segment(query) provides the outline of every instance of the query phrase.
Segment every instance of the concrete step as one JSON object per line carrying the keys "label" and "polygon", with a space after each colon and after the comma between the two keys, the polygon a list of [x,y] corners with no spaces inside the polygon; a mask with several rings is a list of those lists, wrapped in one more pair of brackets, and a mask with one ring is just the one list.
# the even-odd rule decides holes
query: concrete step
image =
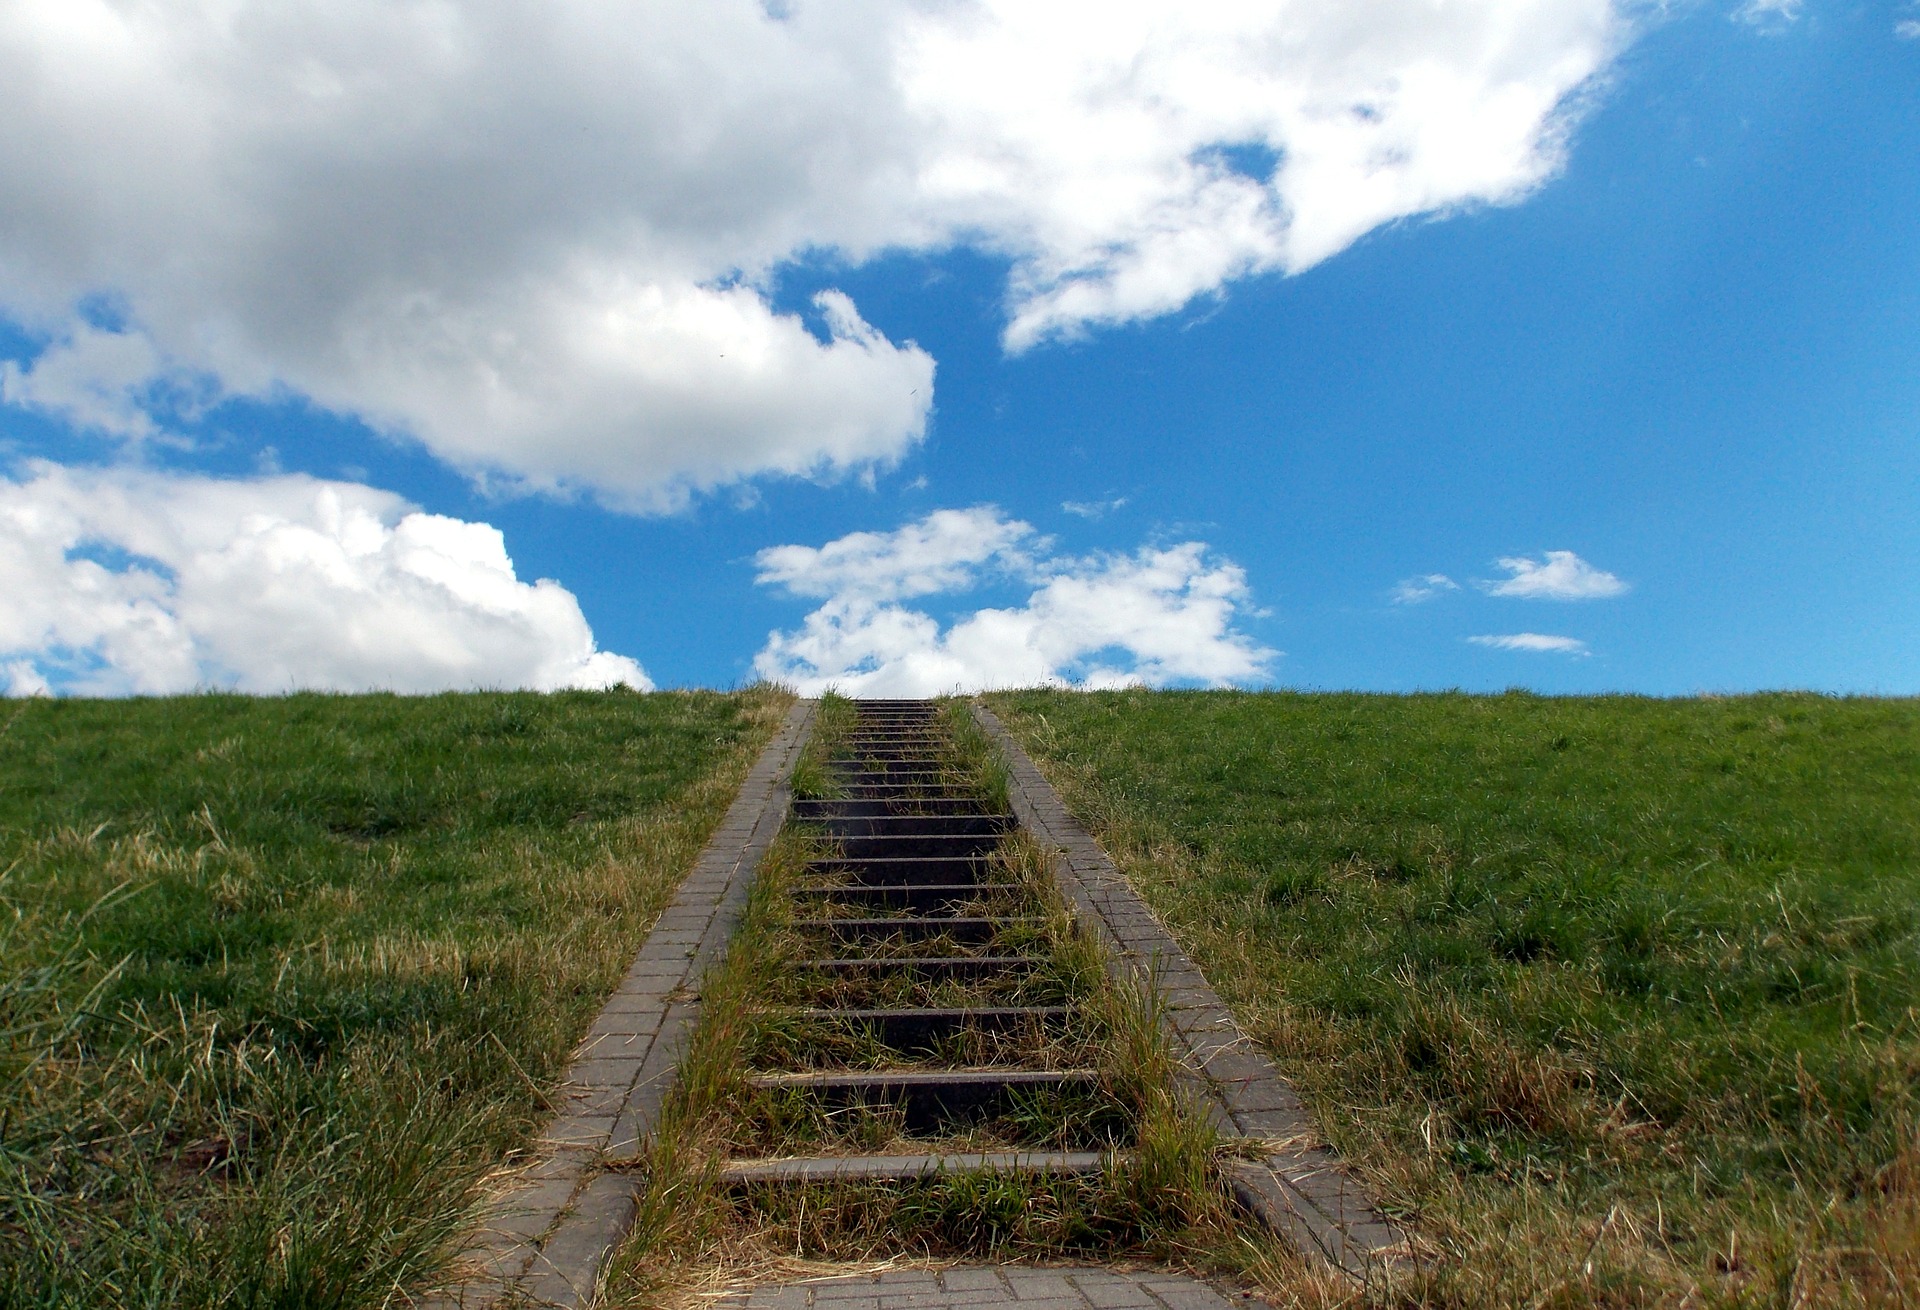
{"label": "concrete step", "polygon": [[1014,828],[1008,816],[980,814],[955,814],[951,815],[880,815],[830,818],[823,821],[829,835],[839,838],[937,836],[977,836],[999,838]]}
{"label": "concrete step", "polygon": [[966,780],[955,771],[923,761],[873,761],[868,763],[852,764],[841,762],[829,763],[827,772],[834,783],[839,786],[908,785],[943,788],[956,788]]}
{"label": "concrete step", "polygon": [[721,1169],[721,1183],[731,1186],[776,1185],[840,1182],[903,1182],[933,1177],[989,1172],[1028,1175],[1082,1176],[1100,1173],[1115,1162],[1116,1157],[1096,1152],[1033,1151],[1003,1151],[970,1153],[786,1158],[731,1161]]}
{"label": "concrete step", "polygon": [[933,1050],[941,1043],[967,1031],[997,1034],[1056,1031],[1065,1027],[1072,1013],[1070,1006],[1004,1006],[917,1008],[815,1008],[789,1012],[795,1017],[826,1031],[844,1032],[864,1030],[895,1051],[907,1052]]}
{"label": "concrete step", "polygon": [[847,919],[807,919],[795,921],[792,926],[799,931],[824,935],[843,943],[875,943],[894,939],[920,940],[949,935],[956,943],[973,944],[988,942],[1007,929],[1040,927],[1045,921],[1039,917],[926,916]]}
{"label": "concrete step", "polygon": [[851,885],[874,886],[979,883],[990,866],[984,854],[912,855],[867,857],[823,856],[808,860],[806,872],[811,875],[841,879]]}
{"label": "concrete step", "polygon": [[839,855],[852,859],[895,859],[905,857],[962,857],[985,856],[999,846],[1005,835],[1000,830],[989,830],[977,833],[921,832],[838,835]]}
{"label": "concrete step", "polygon": [[907,1133],[922,1133],[990,1119],[1009,1111],[1020,1097],[1067,1093],[1095,1093],[1100,1086],[1096,1070],[995,1070],[938,1070],[817,1071],[755,1075],[748,1079],[749,1086],[762,1091],[799,1093],[832,1109],[897,1107],[902,1112]]}
{"label": "concrete step", "polygon": [[801,822],[831,822],[844,819],[901,818],[944,818],[948,817],[989,818],[1012,822],[1007,815],[990,809],[976,798],[928,797],[905,801],[885,796],[878,797],[818,799],[797,799],[791,802],[790,817]]}
{"label": "concrete step", "polygon": [[1024,979],[1048,967],[1052,962],[1044,957],[1020,955],[981,955],[975,956],[834,957],[825,957],[795,961],[795,969],[846,976],[906,974],[919,981],[954,981],[990,978]]}
{"label": "concrete step", "polygon": [[921,915],[943,912],[953,913],[989,897],[1007,898],[1023,891],[1017,884],[970,882],[966,883],[911,884],[795,888],[792,894],[801,905],[827,903],[871,909],[891,908]]}
{"label": "concrete step", "polygon": [[931,784],[909,780],[881,783],[836,781],[835,788],[845,799],[891,801],[904,806],[922,805],[929,802],[936,804],[949,801],[966,801],[977,807],[983,805],[981,800],[945,783]]}

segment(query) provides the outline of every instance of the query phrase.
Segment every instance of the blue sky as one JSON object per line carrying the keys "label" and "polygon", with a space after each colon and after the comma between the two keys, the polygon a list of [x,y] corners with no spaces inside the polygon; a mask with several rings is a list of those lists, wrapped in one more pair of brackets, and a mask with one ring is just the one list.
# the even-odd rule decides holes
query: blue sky
{"label": "blue sky", "polygon": [[[0,434],[9,464],[0,654],[16,692],[337,686],[580,685],[626,676],[664,686],[730,686],[760,674],[881,692],[1038,681],[1685,693],[1779,687],[1920,693],[1920,129],[1920,8],[1807,4],[1765,8],[1568,6],[1587,27],[1538,17],[1557,55],[1523,76],[1550,107],[1504,174],[1459,173],[1440,142],[1407,151],[1427,197],[1370,212],[1312,177],[1258,191],[1276,165],[1316,149],[1283,124],[1215,159],[1286,212],[1218,269],[1189,277],[1149,229],[987,188],[933,222],[925,183],[891,223],[785,200],[705,250],[697,182],[770,167],[714,159],[756,146],[740,119],[714,111],[714,140],[670,179],[691,217],[634,217],[610,182],[603,215],[679,234],[594,276],[753,297],[750,312],[807,328],[793,367],[736,415],[724,372],[700,398],[599,373],[568,374],[558,427],[500,414],[428,372],[505,288],[536,302],[558,275],[524,250],[584,238],[515,212],[470,230],[415,192],[352,206],[353,238],[228,267],[217,194],[147,228],[62,174],[26,197],[19,169],[0,224]],[[424,265],[459,267],[388,315],[350,341],[407,365],[369,365],[329,336],[362,299],[305,322],[301,307],[340,280],[333,258],[390,281]],[[112,162],[129,129],[17,89],[24,117]],[[1008,325],[1078,278],[1108,299],[1011,343]],[[513,193],[532,142],[487,142],[471,166],[486,194]],[[62,54],[30,19],[0,35],[0,50],[56,81]],[[1170,223],[1229,249],[1231,224],[1197,201]],[[1300,235],[1321,211],[1365,233],[1322,250]],[[795,137],[829,174],[845,147],[830,125]],[[124,252],[178,250],[186,270],[168,281]],[[819,293],[844,293],[865,325],[828,322]],[[1307,76],[1284,62],[1254,94],[1280,97]],[[556,292],[557,322],[612,310]],[[1472,32],[1442,31],[1431,39],[1472,66]],[[580,116],[602,127],[653,111],[614,104]],[[646,189],[650,154],[631,150],[622,185]],[[504,574],[475,524],[496,528],[517,580]],[[275,46],[324,48],[325,19]],[[1064,120],[1056,150],[1099,153]],[[569,423],[603,432],[572,461]],[[314,479],[344,484],[323,506]]]}

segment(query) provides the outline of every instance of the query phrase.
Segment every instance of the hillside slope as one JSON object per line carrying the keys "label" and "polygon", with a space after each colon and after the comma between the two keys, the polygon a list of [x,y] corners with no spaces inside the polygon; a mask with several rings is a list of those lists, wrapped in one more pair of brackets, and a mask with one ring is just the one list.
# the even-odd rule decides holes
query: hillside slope
{"label": "hillside slope", "polygon": [[697,852],[791,700],[759,688],[734,695],[600,693],[31,701],[0,709],[0,1306],[377,1305],[433,1268],[474,1193],[543,1116],[541,1094]]}
{"label": "hillside slope", "polygon": [[1787,695],[1708,699],[1033,692],[989,699],[1305,1093],[1331,1136],[1443,1255],[1428,1294],[1439,1304],[1879,1304],[1920,1289],[1920,703]]}

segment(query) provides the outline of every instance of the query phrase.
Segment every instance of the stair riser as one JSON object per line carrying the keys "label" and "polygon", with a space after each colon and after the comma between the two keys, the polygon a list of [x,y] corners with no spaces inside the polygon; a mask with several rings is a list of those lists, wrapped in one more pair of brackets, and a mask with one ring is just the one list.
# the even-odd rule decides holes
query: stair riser
{"label": "stair riser", "polygon": [[931,833],[865,834],[844,836],[839,839],[840,854],[846,858],[867,860],[895,858],[936,858],[963,859],[987,856],[1003,841],[1003,833],[989,831],[984,833]]}
{"label": "stair riser", "polygon": [[862,1109],[900,1114],[904,1131],[914,1135],[927,1135],[1008,1118],[1018,1111],[1025,1118],[1037,1113],[1067,1121],[1082,1121],[1097,1116],[1102,1099],[1096,1089],[1079,1084],[1057,1087],[984,1084],[960,1084],[906,1088],[870,1087],[784,1088],[771,1094],[795,1098],[828,1112]]}
{"label": "stair riser", "polygon": [[1006,903],[1013,900],[1020,889],[1006,884],[979,883],[975,884],[868,886],[847,886],[835,888],[799,888],[793,893],[803,907],[825,903],[861,909],[908,911],[921,915],[940,913],[952,914],[983,903]]}
{"label": "stair riser", "polygon": [[924,798],[917,800],[904,800],[885,797],[867,798],[839,798],[828,800],[801,799],[791,802],[790,817],[799,822],[832,822],[839,819],[930,818],[946,817],[1005,820],[1005,816],[990,810],[975,798]]}
{"label": "stair riser", "polygon": [[935,960],[879,957],[872,959],[804,962],[799,966],[807,972],[834,980],[874,981],[905,976],[916,983],[975,982],[992,979],[1015,983],[1032,977],[1045,961],[986,957],[951,957]]}
{"label": "stair riser", "polygon": [[954,884],[981,884],[1005,880],[992,878],[990,862],[982,855],[906,857],[895,858],[868,858],[822,857],[808,862],[807,872],[818,878],[843,880],[850,884],[873,886],[916,886]]}
{"label": "stair riser", "polygon": [[987,943],[1009,928],[1038,926],[1039,920],[936,917],[921,920],[874,919],[870,920],[810,920],[797,923],[796,928],[811,937],[819,937],[845,944],[872,946],[944,938],[966,946]]}
{"label": "stair riser", "polygon": [[982,815],[920,816],[884,815],[824,820],[823,825],[828,835],[843,840],[863,838],[960,837],[986,838],[996,842],[1011,830],[1011,825],[1004,817]]}
{"label": "stair riser", "polygon": [[863,1037],[907,1055],[924,1055],[975,1033],[999,1038],[1030,1037],[1036,1044],[1062,1035],[1069,1029],[1070,1017],[1064,1006],[1041,1009],[906,1012],[844,1017],[829,1014],[810,1017],[792,1031],[799,1037],[813,1031],[825,1039],[849,1036]]}

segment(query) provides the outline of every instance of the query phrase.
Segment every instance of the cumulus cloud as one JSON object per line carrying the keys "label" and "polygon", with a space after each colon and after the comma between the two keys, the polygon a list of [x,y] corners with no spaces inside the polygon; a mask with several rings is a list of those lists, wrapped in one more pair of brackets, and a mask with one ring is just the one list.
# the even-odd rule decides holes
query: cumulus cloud
{"label": "cumulus cloud", "polygon": [[1590,653],[1586,642],[1570,637],[1527,632],[1515,634],[1470,636],[1466,640],[1474,644],[1504,650],[1549,653],[1584,656]]}
{"label": "cumulus cloud", "polygon": [[[880,252],[973,246],[1008,262],[1006,342],[1010,348],[1170,312],[1247,274],[1307,269],[1385,222],[1526,196],[1560,165],[1571,111],[1629,37],[1618,0],[1299,0],[1188,5],[1165,0],[1037,5],[1010,0],[637,6],[582,0],[396,5],[376,0],[21,0],[0,9],[0,308],[53,341],[53,357],[7,375],[6,395],[105,431],[140,436],[150,385],[174,376],[200,380],[213,396],[298,394],[420,441],[450,463],[513,487],[586,491],[641,510],[761,472],[830,474],[896,459],[923,436],[932,398],[933,359],[869,326],[848,297],[830,291],[805,314],[777,311],[770,292],[786,263],[822,252],[856,264]],[[103,297],[121,308],[109,333],[80,313]]]}
{"label": "cumulus cloud", "polygon": [[300,689],[427,691],[482,687],[559,688],[651,685],[638,663],[599,649],[573,595],[554,581],[518,581],[500,533],[489,525],[419,512],[396,495],[363,485],[292,476],[237,480],[115,469],[83,470],[37,462],[16,481],[0,477],[0,659],[12,696],[59,690],[81,694],[171,693],[209,685],[259,693]]}
{"label": "cumulus cloud", "polygon": [[[1234,627],[1251,603],[1244,571],[1196,542],[1079,558],[1056,556],[1030,525],[985,506],[967,511],[941,511],[891,534],[857,533],[821,547],[779,546],[760,553],[760,582],[823,601],[796,630],[773,632],[755,661],[756,672],[812,695],[830,688],[854,695],[917,696],[1009,686],[1229,685],[1264,677],[1276,655]],[[904,598],[965,591],[994,574],[1016,577],[1032,589],[1022,606],[979,609],[944,626],[933,615],[898,603]]]}
{"label": "cumulus cloud", "polygon": [[1511,575],[1505,580],[1484,584],[1490,596],[1570,601],[1618,597],[1630,589],[1628,584],[1612,573],[1595,568],[1571,551],[1548,551],[1540,561],[1527,557],[1500,558],[1495,563]]}
{"label": "cumulus cloud", "polygon": [[1392,602],[1399,604],[1412,604],[1427,601],[1447,592],[1459,590],[1459,585],[1446,575],[1435,573],[1406,579],[1397,584],[1391,593]]}

